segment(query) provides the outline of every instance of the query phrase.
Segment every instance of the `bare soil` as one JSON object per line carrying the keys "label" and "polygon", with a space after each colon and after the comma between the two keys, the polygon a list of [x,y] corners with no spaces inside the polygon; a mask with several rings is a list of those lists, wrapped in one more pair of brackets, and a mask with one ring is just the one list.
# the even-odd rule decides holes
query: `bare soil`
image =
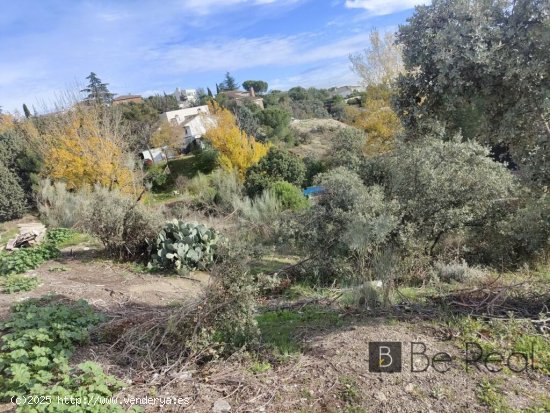
{"label": "bare soil", "polygon": [[[431,369],[424,373],[412,373],[409,348],[411,342],[422,342],[426,344],[430,357],[442,350],[460,358],[460,350],[448,343],[438,341],[423,321],[417,323],[412,320],[388,326],[388,319],[378,318],[327,331],[306,331],[302,337],[307,347],[303,354],[262,373],[251,373],[250,361],[245,358],[211,365],[201,372],[191,374],[179,373],[182,379],[174,380],[159,393],[165,396],[191,397],[194,401],[184,410],[192,412],[211,412],[216,400],[225,399],[232,408],[231,412],[398,412],[402,413],[425,412],[488,412],[489,408],[481,404],[477,396],[480,381],[484,379],[498,382],[503,391],[502,396],[511,407],[520,409],[531,405],[550,393],[550,378],[534,373],[510,374],[497,374],[473,371],[468,372],[458,363],[444,374]],[[403,368],[401,373],[369,373],[368,358],[368,343],[372,341],[398,341],[403,343]],[[421,369],[423,365],[416,363],[416,369]],[[161,411],[181,411],[176,408]],[[147,411],[160,411],[152,407]]]}
{"label": "bare soil", "polygon": [[[458,358],[463,357],[463,350],[443,339],[436,322],[412,316],[397,321],[392,318],[343,313],[340,325],[320,328],[301,327],[295,331],[304,348],[301,354],[282,360],[273,358],[267,371],[253,372],[254,356],[239,353],[227,360],[186,368],[163,377],[143,377],[142,373],[116,363],[116,356],[108,344],[94,343],[77,351],[73,361],[92,360],[100,363],[108,373],[117,375],[129,384],[118,396],[188,398],[189,404],[162,406],[157,402],[143,406],[146,412],[213,412],[215,406],[230,405],[232,412],[426,412],[494,412],[480,401],[478,392],[481,381],[486,379],[498,385],[498,393],[512,408],[523,409],[550,395],[550,378],[537,372],[513,373],[506,371],[499,373],[480,372],[473,369],[467,372],[461,363],[455,362],[447,373],[440,373],[431,368],[422,373],[411,373],[410,342],[424,342],[429,355],[444,351]],[[85,248],[66,249],[59,259],[47,262],[31,273],[39,278],[41,284],[35,291],[8,295],[0,293],[0,317],[4,318],[14,302],[30,297],[39,297],[49,293],[65,296],[71,299],[85,299],[103,313],[130,319],[134,316],[136,306],[146,311],[155,311],[195,296],[209,283],[209,276],[205,273],[191,273],[192,279],[152,275],[138,272],[134,267],[106,260],[98,250]],[[403,343],[403,365],[401,373],[370,373],[368,350],[371,341],[397,341]],[[10,407],[4,404],[0,411],[9,411]]]}
{"label": "bare soil", "polygon": [[116,263],[105,258],[100,250],[86,247],[73,247],[63,250],[60,258],[44,263],[35,270],[26,273],[30,276],[37,276],[40,282],[40,286],[32,291],[12,294],[0,294],[0,318],[5,318],[11,305],[15,302],[33,297],[39,297],[49,294],[65,296],[71,299],[85,299],[92,305],[104,313],[108,313],[114,310],[118,311],[126,305],[133,304],[141,304],[151,306],[167,306],[187,299],[196,296],[209,281],[208,273],[198,272],[193,272],[187,278],[177,277],[171,277],[138,272],[128,265]]}
{"label": "bare soil", "polygon": [[300,120],[296,119],[291,122],[291,127],[298,133],[306,133],[310,135],[311,139],[309,143],[300,145],[290,149],[289,151],[300,157],[311,157],[315,159],[322,159],[327,155],[330,149],[330,140],[337,130],[347,127],[347,125],[334,119],[312,119]]}

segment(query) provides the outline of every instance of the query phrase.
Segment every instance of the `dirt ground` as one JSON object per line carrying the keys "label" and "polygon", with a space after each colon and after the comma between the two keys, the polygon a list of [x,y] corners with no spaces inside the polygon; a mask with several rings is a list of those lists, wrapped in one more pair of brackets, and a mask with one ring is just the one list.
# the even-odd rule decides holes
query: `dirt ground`
{"label": "dirt ground", "polygon": [[65,296],[71,299],[84,299],[99,310],[106,313],[119,310],[128,304],[144,304],[150,306],[164,306],[179,302],[196,295],[210,281],[207,273],[195,272],[191,273],[188,278],[170,277],[137,272],[127,265],[119,264],[103,258],[101,252],[96,249],[84,247],[76,248],[64,249],[58,259],[46,262],[35,270],[26,273],[31,276],[37,276],[40,283],[39,287],[29,292],[23,292],[12,294],[0,294],[0,318],[5,318],[11,305],[15,302],[32,297],[40,297],[47,294],[52,294]]}
{"label": "dirt ground", "polygon": [[[253,356],[246,354],[236,354],[228,360],[210,363],[201,367],[187,367],[162,378],[150,377],[143,381],[139,372],[116,365],[109,344],[93,343],[75,354],[75,360],[92,360],[101,364],[108,373],[116,375],[129,384],[118,397],[137,397],[178,398],[185,401],[178,405],[162,406],[160,400],[143,405],[146,412],[298,412],[396,412],[400,413],[433,412],[490,412],[490,408],[482,404],[478,395],[480,382],[485,379],[497,385],[499,394],[512,408],[523,409],[550,395],[550,378],[537,372],[529,371],[517,374],[506,371],[499,373],[479,372],[474,369],[467,371],[460,362],[453,363],[449,372],[439,373],[432,368],[422,373],[411,373],[410,342],[425,342],[429,356],[444,351],[458,358],[463,357],[462,350],[442,338],[436,324],[428,320],[411,316],[400,320],[345,313],[340,324],[321,328],[300,327],[293,332],[299,336],[304,351],[285,360],[273,360],[265,371],[252,370]],[[169,306],[195,296],[209,283],[207,273],[191,273],[191,279],[159,276],[140,273],[131,266],[115,263],[102,257],[99,251],[83,247],[64,250],[60,259],[47,262],[29,273],[38,277],[42,284],[32,292],[0,295],[0,317],[4,318],[14,302],[30,297],[37,297],[52,293],[75,299],[83,298],[103,313],[124,317],[124,310],[141,306],[145,309]],[[369,371],[369,341],[401,342],[403,365],[400,373],[375,373]]]}
{"label": "dirt ground", "polygon": [[299,133],[308,133],[311,137],[311,142],[291,148],[289,151],[303,158],[310,157],[317,159],[325,158],[330,149],[330,140],[334,133],[341,128],[347,127],[347,125],[334,119],[314,119],[300,120],[296,119],[291,122],[291,127]]}
{"label": "dirt ground", "polygon": [[[213,410],[216,401],[225,400],[231,407],[231,412],[392,412],[400,413],[427,412],[486,412],[490,410],[479,402],[477,395],[480,380],[485,379],[498,382],[505,398],[511,407],[521,409],[550,394],[550,378],[534,373],[510,374],[506,373],[498,374],[474,371],[466,372],[461,364],[453,365],[450,371],[442,374],[431,369],[424,373],[411,373],[409,342],[424,342],[431,356],[442,350],[459,357],[459,350],[447,343],[439,341],[425,327],[424,322],[409,321],[388,326],[388,319],[373,319],[328,331],[308,331],[303,338],[308,348],[302,355],[262,373],[252,373],[249,368],[250,362],[245,359],[214,364],[199,373],[184,371],[174,375],[176,379],[159,392],[160,397],[190,397],[192,401],[189,406],[172,408],[148,407],[146,411],[170,411],[209,412]],[[368,360],[368,342],[385,340],[403,342],[403,370],[399,373],[369,373]],[[138,397],[145,389],[139,386],[127,390]],[[417,370],[422,368],[421,363],[415,363]]]}

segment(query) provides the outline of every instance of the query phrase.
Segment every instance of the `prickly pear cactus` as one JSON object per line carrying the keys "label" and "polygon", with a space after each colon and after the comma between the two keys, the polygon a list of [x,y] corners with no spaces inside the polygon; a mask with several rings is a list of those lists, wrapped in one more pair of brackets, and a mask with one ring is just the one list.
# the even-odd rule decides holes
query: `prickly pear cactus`
{"label": "prickly pear cactus", "polygon": [[218,234],[214,229],[209,228],[202,224],[188,223],[175,219],[166,223],[165,227],[161,230],[151,251],[151,259],[148,266],[151,268],[185,270],[207,269],[213,263],[215,248],[219,238]]}

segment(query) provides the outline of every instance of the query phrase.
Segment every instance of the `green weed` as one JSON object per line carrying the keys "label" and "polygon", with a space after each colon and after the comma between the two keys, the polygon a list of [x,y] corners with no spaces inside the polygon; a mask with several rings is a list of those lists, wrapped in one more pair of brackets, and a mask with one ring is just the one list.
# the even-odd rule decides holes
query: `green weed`
{"label": "green weed", "polygon": [[38,279],[35,277],[30,277],[22,275],[13,274],[6,277],[4,279],[1,283],[3,293],[10,294],[19,292],[30,291],[35,288],[38,284]]}
{"label": "green weed", "polygon": [[301,310],[287,310],[271,311],[265,312],[257,316],[257,321],[261,331],[263,343],[274,351],[276,355],[286,357],[300,352],[302,348],[299,338],[299,332],[309,328],[315,329],[338,326],[342,324],[342,320],[338,316],[336,312],[316,307],[306,307]]}

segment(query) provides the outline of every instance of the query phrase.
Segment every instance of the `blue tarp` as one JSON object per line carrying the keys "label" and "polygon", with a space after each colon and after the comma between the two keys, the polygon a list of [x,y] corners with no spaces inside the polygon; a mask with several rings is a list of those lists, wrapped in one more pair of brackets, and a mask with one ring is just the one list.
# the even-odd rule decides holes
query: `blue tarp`
{"label": "blue tarp", "polygon": [[310,186],[312,187],[305,188],[303,191],[304,196],[313,196],[318,195],[324,192],[325,190],[323,187],[319,186]]}

